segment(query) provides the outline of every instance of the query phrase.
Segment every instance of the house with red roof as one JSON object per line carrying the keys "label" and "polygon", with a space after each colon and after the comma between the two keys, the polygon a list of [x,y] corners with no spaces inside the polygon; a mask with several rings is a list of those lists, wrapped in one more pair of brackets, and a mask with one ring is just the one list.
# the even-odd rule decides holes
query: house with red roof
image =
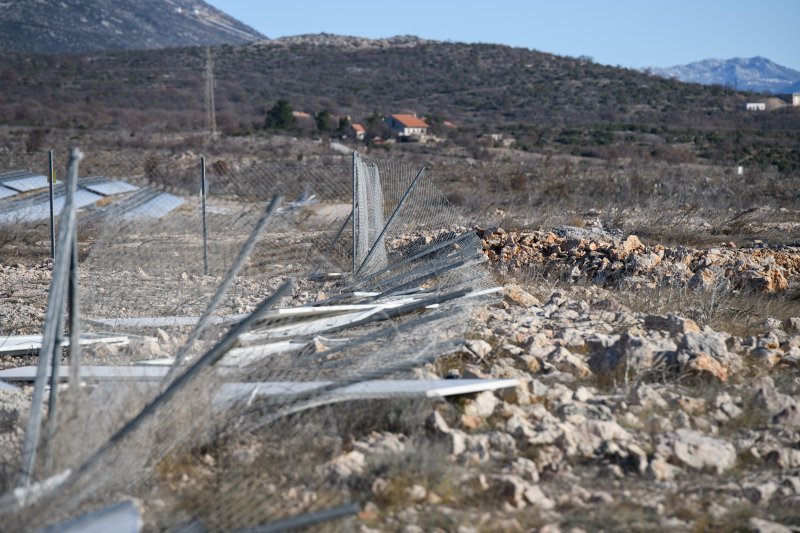
{"label": "house with red roof", "polygon": [[362,124],[358,123],[353,123],[350,127],[351,134],[358,140],[362,140],[365,138],[366,130]]}
{"label": "house with red roof", "polygon": [[396,136],[403,138],[421,138],[428,134],[429,125],[422,119],[417,117],[416,114],[393,114],[385,119],[385,123]]}

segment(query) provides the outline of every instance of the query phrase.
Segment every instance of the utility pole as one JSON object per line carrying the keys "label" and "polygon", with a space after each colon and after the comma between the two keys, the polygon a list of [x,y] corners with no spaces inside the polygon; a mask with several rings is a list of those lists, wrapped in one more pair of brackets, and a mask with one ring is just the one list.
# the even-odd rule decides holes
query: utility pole
{"label": "utility pole", "polygon": [[207,142],[216,138],[215,98],[215,87],[213,58],[211,52],[210,47],[206,47],[205,89],[205,124],[207,132]]}

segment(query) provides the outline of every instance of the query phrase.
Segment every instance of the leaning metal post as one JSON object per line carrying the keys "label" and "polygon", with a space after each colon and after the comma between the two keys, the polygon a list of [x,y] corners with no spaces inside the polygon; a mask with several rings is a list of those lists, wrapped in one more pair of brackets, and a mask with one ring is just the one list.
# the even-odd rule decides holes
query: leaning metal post
{"label": "leaning metal post", "polygon": [[49,204],[50,226],[50,251],[51,259],[55,259],[55,235],[54,212],[54,184],[55,180],[54,163],[54,157],[53,150],[49,150],[48,158],[49,166],[48,182],[49,186]]}
{"label": "leaning metal post", "polygon": [[207,231],[207,215],[206,208],[207,186],[205,156],[200,156],[201,172],[201,193],[202,215],[203,248],[203,269],[204,275],[208,275],[208,254]]}
{"label": "leaning metal post", "polygon": [[[78,160],[83,156],[79,150],[73,149],[70,153],[68,177],[65,205],[62,213],[57,251],[53,266],[53,272],[45,318],[43,337],[39,357],[33,395],[22,453],[22,460],[19,472],[17,487],[26,492],[30,486],[42,422],[44,397],[48,366],[54,359],[54,353],[60,355],[60,340],[64,306],[64,298],[70,266],[70,255],[72,251],[71,240],[76,224],[74,194],[76,189]],[[55,412],[53,404],[50,414],[50,420],[55,420]],[[53,368],[53,374],[58,377],[58,368]]]}
{"label": "leaning metal post", "polygon": [[355,273],[355,277],[359,275],[372,256],[377,250],[386,232],[392,224],[394,220],[408,197],[416,185],[420,178],[424,175],[425,167],[422,167],[419,171],[414,179],[407,189],[397,205],[367,254],[367,255]]}
{"label": "leaning metal post", "polygon": [[[72,221],[65,246],[65,253],[69,255],[69,281],[64,281],[67,291],[67,300],[70,316],[70,341],[73,337],[72,330],[74,323],[73,316],[73,306],[77,288],[73,286],[78,282],[73,277],[75,270],[74,263],[77,259],[76,252],[77,234],[76,227],[77,223],[74,200],[77,188],[77,173],[78,162],[70,160],[67,177],[67,196],[73,198],[69,205],[73,212],[69,215]],[[45,442],[49,443],[55,434],[57,426],[57,420],[58,384],[60,380],[60,371],[64,331],[64,316],[63,312],[58,315],[56,325],[57,337],[51,361],[50,391],[48,405],[48,416],[45,435]],[[52,461],[52,451],[48,444],[46,448],[46,460],[48,464]],[[64,289],[62,286],[61,293],[62,308],[63,310]],[[79,344],[77,337],[74,346]],[[71,344],[70,354],[74,351]]]}

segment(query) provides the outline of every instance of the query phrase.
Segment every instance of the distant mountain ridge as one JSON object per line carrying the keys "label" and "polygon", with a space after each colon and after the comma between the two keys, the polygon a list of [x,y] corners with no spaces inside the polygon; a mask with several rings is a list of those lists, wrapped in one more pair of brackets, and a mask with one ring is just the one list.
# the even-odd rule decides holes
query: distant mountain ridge
{"label": "distant mountain ridge", "polygon": [[705,84],[717,84],[743,90],[780,94],[800,92],[800,71],[779,65],[769,59],[759,56],[750,58],[716,59],[708,59],[687,64],[666,68],[652,68],[647,70],[652,73],[667,78],[675,78],[681,81]]}
{"label": "distant mountain ridge", "polygon": [[262,34],[200,0],[12,0],[0,3],[0,49],[22,53],[74,53],[230,44],[240,44],[265,39]]}

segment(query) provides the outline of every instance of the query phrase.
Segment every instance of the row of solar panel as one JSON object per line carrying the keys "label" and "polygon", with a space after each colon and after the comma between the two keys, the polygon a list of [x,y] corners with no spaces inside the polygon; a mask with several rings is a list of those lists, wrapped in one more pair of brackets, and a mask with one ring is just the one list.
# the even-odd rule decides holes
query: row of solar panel
{"label": "row of solar panel", "polygon": [[[114,210],[124,219],[128,220],[142,217],[161,218],[185,202],[182,198],[166,193],[147,188],[141,188],[126,182],[101,176],[80,179],[75,200],[78,209],[93,206],[102,198],[130,193],[136,194],[127,195],[104,207],[103,211]],[[0,174],[0,223],[12,223],[41,220],[48,218],[50,213],[49,192],[45,191],[20,198],[14,198],[18,195],[49,187],[47,177],[24,170],[16,170]],[[59,215],[65,203],[65,190],[62,182],[55,182],[53,208],[55,215]]]}

